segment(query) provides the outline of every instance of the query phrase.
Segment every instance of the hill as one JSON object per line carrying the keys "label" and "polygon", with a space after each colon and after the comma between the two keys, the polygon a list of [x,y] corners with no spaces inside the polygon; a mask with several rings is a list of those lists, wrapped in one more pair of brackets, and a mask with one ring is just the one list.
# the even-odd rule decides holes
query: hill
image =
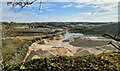
{"label": "hill", "polygon": [[118,29],[119,31],[118,27],[118,23],[113,23],[115,24],[106,24],[98,25],[90,26],[92,25],[79,26],[73,27],[69,29],[70,32],[79,33],[89,34],[96,35],[101,35],[107,33],[114,34],[118,33]]}

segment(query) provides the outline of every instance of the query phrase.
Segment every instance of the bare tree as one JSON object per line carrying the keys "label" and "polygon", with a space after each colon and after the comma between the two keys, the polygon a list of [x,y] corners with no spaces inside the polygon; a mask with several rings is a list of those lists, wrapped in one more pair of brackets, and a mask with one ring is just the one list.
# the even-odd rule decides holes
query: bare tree
{"label": "bare tree", "polygon": [[[39,0],[15,0],[13,1],[7,2],[7,6],[12,6],[12,8],[14,8],[18,6],[20,7],[19,11],[17,12],[20,12],[23,8],[28,6],[32,4],[37,1]],[[39,5],[39,12],[41,10],[42,2],[42,0],[38,1],[40,2]]]}
{"label": "bare tree", "polygon": [[[108,37],[118,42],[120,42],[120,38],[117,37],[120,33],[118,33],[115,35],[114,36],[110,34],[107,33],[101,36],[106,37]],[[116,49],[120,50],[120,46],[115,44],[111,41],[107,44],[110,44],[116,48]]]}

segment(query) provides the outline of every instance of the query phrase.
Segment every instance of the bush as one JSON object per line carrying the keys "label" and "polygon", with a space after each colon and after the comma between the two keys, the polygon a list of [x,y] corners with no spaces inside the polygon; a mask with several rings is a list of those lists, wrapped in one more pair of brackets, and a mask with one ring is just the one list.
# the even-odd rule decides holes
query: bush
{"label": "bush", "polygon": [[22,68],[21,67],[25,69],[26,70],[32,70],[36,71],[34,70],[41,71],[78,71],[82,70],[83,71],[83,70],[87,71],[85,70],[90,71],[105,71],[103,70],[110,71],[119,71],[120,69],[120,64],[119,53],[115,53],[111,52],[112,53],[104,53],[97,55],[91,55],[79,57],[69,57],[65,56],[67,57],[63,56],[65,57],[60,56],[58,57],[54,57],[46,58],[36,59],[23,63],[20,64],[16,66],[9,69],[11,71],[15,70],[18,71]]}

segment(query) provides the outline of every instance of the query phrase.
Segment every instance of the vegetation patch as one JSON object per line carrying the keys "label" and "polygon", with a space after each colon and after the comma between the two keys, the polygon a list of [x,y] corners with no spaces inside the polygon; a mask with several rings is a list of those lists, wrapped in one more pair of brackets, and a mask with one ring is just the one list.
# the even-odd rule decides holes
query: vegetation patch
{"label": "vegetation patch", "polygon": [[60,57],[62,56],[56,57],[46,58],[36,59],[23,63],[20,64],[13,67],[9,68],[9,66],[6,66],[3,70],[3,71],[7,70],[11,71],[16,70],[16,71],[25,70],[30,70],[45,71],[74,71],[85,70],[85,71],[87,70],[92,71],[90,70],[95,71],[105,71],[103,70],[110,71],[119,71],[120,69],[120,52],[111,52],[107,53],[103,53],[98,55],[91,55],[79,57]]}

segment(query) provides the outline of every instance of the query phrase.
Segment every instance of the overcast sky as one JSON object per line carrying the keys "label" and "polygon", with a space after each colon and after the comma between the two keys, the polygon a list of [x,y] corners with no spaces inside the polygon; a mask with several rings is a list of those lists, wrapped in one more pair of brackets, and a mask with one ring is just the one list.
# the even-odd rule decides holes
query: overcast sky
{"label": "overcast sky", "polygon": [[[67,2],[60,2],[56,0],[55,1],[57,2],[44,2],[42,3],[42,7],[40,11],[38,10],[39,8],[38,9],[39,5],[39,2],[36,2],[31,5],[31,6],[23,8],[20,12],[16,13],[21,8],[17,7],[13,9],[12,9],[6,5],[6,2],[2,2],[2,6],[0,2],[0,13],[3,13],[1,14],[0,15],[1,17],[2,15],[2,20],[0,21],[5,21],[12,22],[10,21],[19,22],[117,22],[118,20],[118,3],[117,1],[119,0],[114,0],[114,2],[110,2],[111,0],[107,0],[105,1],[103,0],[102,1],[101,3],[101,0],[96,1],[97,0],[84,0],[86,2],[82,2],[83,0],[71,0],[67,1],[69,0],[64,0],[65,1]],[[62,0],[60,0],[62,1],[64,1]],[[109,1],[108,3],[107,1],[108,1]]]}

